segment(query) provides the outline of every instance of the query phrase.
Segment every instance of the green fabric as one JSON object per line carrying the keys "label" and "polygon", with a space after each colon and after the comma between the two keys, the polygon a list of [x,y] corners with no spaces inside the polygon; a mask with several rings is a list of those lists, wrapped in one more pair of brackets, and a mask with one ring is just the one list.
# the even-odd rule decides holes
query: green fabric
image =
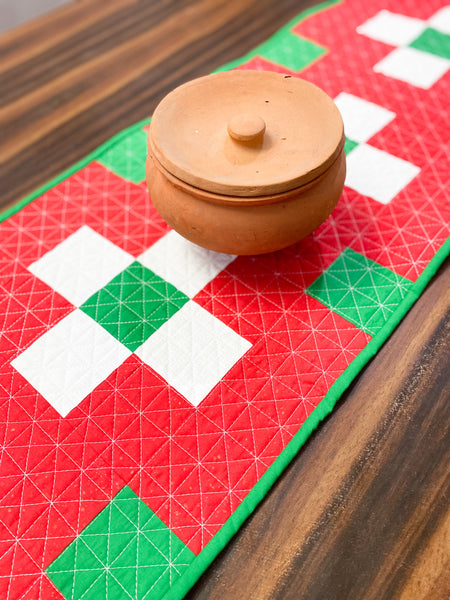
{"label": "green fabric", "polygon": [[358,142],[356,142],[346,137],[345,140],[344,151],[347,156],[358,144]]}
{"label": "green fabric", "polygon": [[137,129],[109,148],[97,159],[101,164],[119,176],[134,183],[141,183],[145,178],[145,158],[147,153],[146,142],[146,132],[141,129]]}
{"label": "green fabric", "polygon": [[382,328],[404,299],[413,284],[410,281],[347,247],[336,260],[307,288],[306,292],[361,329],[373,336]]}
{"label": "green fabric", "polygon": [[411,47],[437,55],[445,58],[450,59],[450,35],[438,31],[432,28],[426,28],[419,37],[410,44]]}
{"label": "green fabric", "polygon": [[218,68],[215,72],[226,71],[247,63],[256,56],[262,57],[268,61],[297,72],[309,66],[316,60],[322,57],[328,52],[327,48],[316,43],[297,34],[292,31],[296,26],[309,16],[319,12],[335,4],[338,4],[340,0],[330,0],[306,10],[300,16],[293,19],[266,41],[245,55]]}
{"label": "green fabric", "polygon": [[80,308],[132,351],[136,350],[155,331],[183,306],[189,299],[185,294],[141,264],[137,260],[135,262],[109,282],[106,286],[91,296]]}
{"label": "green fabric", "polygon": [[160,598],[196,557],[192,552],[155,514],[129,487],[125,486],[99,514],[49,566],[45,571],[67,600],[119,600],[123,598],[143,599]]}
{"label": "green fabric", "polygon": [[[319,45],[313,42],[288,31],[282,30],[277,34],[266,43],[260,46],[258,54],[269,61],[283,66],[295,72],[299,71],[326,53],[326,49]],[[275,38],[277,43],[273,44]]]}

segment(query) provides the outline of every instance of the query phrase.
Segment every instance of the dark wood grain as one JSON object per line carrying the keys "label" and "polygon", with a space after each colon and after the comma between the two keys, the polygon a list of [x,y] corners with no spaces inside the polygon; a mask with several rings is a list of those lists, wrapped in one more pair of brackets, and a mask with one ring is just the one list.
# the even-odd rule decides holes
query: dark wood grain
{"label": "dark wood grain", "polygon": [[[449,565],[450,517],[448,510],[449,387],[450,267],[446,265],[374,360],[365,368],[328,419],[314,434],[248,522],[192,590],[188,599],[327,600],[446,600],[450,595]],[[151,114],[158,101],[174,86],[193,77],[202,75],[250,50],[311,3],[292,0],[108,0],[81,0],[0,37],[0,205],[9,206],[77,161],[121,129]]]}
{"label": "dark wood grain", "polygon": [[0,156],[2,161],[0,175],[1,205],[7,206],[64,170],[122,129],[150,115],[162,97],[175,86],[191,78],[207,74],[222,64],[240,56],[268,37],[312,2],[293,0],[161,0],[149,2],[145,0],[126,1],[82,0],[0,38]]}

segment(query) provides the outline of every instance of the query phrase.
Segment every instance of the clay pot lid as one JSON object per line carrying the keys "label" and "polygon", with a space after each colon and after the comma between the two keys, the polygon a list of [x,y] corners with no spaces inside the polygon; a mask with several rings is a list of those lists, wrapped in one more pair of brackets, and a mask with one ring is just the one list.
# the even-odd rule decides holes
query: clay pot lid
{"label": "clay pot lid", "polygon": [[154,112],[149,134],[149,148],[163,167],[178,179],[198,188],[220,194],[239,196],[258,196],[281,193],[303,185],[320,175],[333,163],[341,151],[344,143],[343,123],[339,111],[329,96],[315,85],[298,78],[265,71],[236,70],[219,73],[196,79],[178,87],[164,98]]}

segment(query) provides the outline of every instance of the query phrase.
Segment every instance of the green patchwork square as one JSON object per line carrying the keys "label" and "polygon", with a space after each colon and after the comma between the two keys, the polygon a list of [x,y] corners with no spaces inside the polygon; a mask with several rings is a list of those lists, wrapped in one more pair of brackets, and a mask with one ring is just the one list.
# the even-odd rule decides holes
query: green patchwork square
{"label": "green patchwork square", "polygon": [[145,178],[145,165],[147,153],[146,142],[147,135],[141,128],[134,131],[114,144],[108,149],[96,160],[120,177],[135,183],[141,183]]}
{"label": "green patchwork square", "polygon": [[327,52],[325,48],[311,41],[301,37],[293,33],[282,30],[276,34],[267,42],[261,45],[256,52],[264,58],[296,72],[301,70]]}
{"label": "green patchwork square", "polygon": [[426,28],[419,37],[410,44],[411,47],[437,55],[450,60],[450,35],[438,31],[432,28]]}
{"label": "green patchwork square", "polygon": [[196,557],[193,553],[151,510],[129,487],[125,486],[113,499],[47,568],[46,573],[67,600],[100,600],[129,598],[142,600],[162,597],[173,583],[185,570]]}
{"label": "green patchwork square", "polygon": [[183,306],[189,299],[186,295],[144,266],[136,261],[114,278],[104,287],[89,298],[80,308],[132,351],[136,350],[155,331]]}
{"label": "green patchwork square", "polygon": [[396,309],[414,283],[347,247],[342,253],[307,289],[307,293],[361,329],[373,336],[379,331]]}
{"label": "green patchwork square", "polygon": [[358,142],[356,142],[346,137],[345,140],[344,151],[347,156],[358,144]]}

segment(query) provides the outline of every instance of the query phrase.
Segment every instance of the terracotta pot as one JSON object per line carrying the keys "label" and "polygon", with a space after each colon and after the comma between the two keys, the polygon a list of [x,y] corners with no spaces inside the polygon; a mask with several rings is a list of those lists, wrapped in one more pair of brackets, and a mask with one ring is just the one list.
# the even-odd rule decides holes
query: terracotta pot
{"label": "terracotta pot", "polygon": [[258,254],[280,249],[305,237],[320,225],[330,214],[342,193],[345,177],[344,133],[342,119],[334,103],[322,90],[303,80],[269,72],[233,71],[208,76],[187,83],[170,93],[157,107],[149,130],[147,168],[147,182],[151,198],[157,210],[170,226],[192,242],[213,250],[233,254]]}

